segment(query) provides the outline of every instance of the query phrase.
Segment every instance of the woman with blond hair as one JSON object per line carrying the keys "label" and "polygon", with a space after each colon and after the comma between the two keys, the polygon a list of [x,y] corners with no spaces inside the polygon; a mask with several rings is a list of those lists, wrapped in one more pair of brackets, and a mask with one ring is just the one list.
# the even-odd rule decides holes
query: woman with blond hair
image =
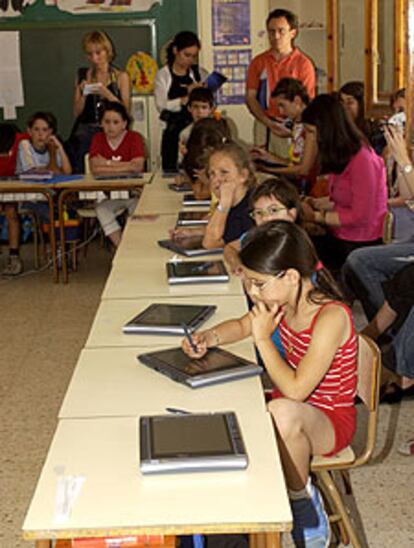
{"label": "woman with blond hair", "polygon": [[90,64],[89,68],[83,67],[78,70],[75,86],[73,109],[76,120],[68,145],[68,150],[74,172],[84,172],[84,157],[88,150],[93,137],[100,129],[99,119],[106,102],[118,102],[124,105],[128,112],[130,104],[130,83],[127,73],[116,68],[113,64],[115,53],[113,45],[109,37],[104,32],[96,30],[86,34],[82,41],[82,47]]}

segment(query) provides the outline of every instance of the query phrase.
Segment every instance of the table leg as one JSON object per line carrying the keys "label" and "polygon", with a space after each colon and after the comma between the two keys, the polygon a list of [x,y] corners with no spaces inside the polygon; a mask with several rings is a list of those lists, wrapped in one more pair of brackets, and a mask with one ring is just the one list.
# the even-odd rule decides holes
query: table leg
{"label": "table leg", "polygon": [[49,214],[50,220],[49,224],[50,228],[49,234],[51,251],[53,268],[53,280],[57,284],[59,275],[58,271],[57,258],[57,251],[55,231],[54,222],[54,204],[53,199],[50,193],[44,194],[47,198],[49,207]]}
{"label": "table leg", "polygon": [[258,533],[249,535],[249,548],[281,548],[281,537],[280,533],[277,532],[273,533]]}
{"label": "table leg", "polygon": [[35,544],[35,548],[52,548],[52,544],[50,540],[37,540]]}
{"label": "table leg", "polygon": [[274,533],[266,533],[266,548],[281,548],[281,535],[278,531]]}
{"label": "table leg", "polygon": [[62,275],[63,283],[68,283],[68,277],[67,260],[65,250],[65,238],[64,215],[64,202],[67,194],[71,192],[71,190],[64,190],[59,194],[58,205],[58,218],[60,238],[61,254],[61,259]]}

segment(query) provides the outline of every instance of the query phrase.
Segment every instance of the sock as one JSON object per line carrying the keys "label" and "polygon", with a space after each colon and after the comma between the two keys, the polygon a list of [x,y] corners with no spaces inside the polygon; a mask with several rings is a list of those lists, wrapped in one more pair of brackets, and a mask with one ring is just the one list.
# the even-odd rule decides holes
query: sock
{"label": "sock", "polygon": [[310,499],[311,497],[311,490],[312,484],[311,479],[309,476],[306,484],[303,489],[299,490],[296,490],[288,489],[288,495],[290,500]]}
{"label": "sock", "polygon": [[19,249],[14,249],[10,248],[9,251],[9,255],[12,256],[19,256]]}

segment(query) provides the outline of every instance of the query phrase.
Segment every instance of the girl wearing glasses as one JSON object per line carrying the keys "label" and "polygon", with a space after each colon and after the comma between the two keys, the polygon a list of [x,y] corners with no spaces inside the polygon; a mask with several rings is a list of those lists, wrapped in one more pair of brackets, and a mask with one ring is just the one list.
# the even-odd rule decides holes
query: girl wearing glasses
{"label": "girl wearing glasses", "polygon": [[[269,178],[253,190],[250,200],[251,210],[249,214],[258,227],[267,222],[278,220],[285,220],[291,222],[302,223],[302,216],[300,196],[294,185],[285,179],[279,178]],[[241,261],[239,255],[246,234],[242,234],[241,237],[228,243],[224,249],[224,256],[233,274],[240,275],[242,271]]]}
{"label": "girl wearing glasses", "polygon": [[[243,279],[247,290],[255,305],[251,311],[243,317],[224,322],[193,337],[197,352],[184,340],[182,345],[185,352],[196,359],[204,356],[208,348],[237,341],[252,336],[269,375],[275,387],[269,407],[277,431],[282,462],[287,483],[294,521],[292,535],[296,546],[329,546],[329,524],[319,490],[310,482],[309,463],[314,455],[333,455],[348,445],[354,434],[356,417],[354,401],[356,390],[357,340],[351,314],[330,274],[319,262],[315,249],[305,231],[292,222],[274,221],[255,228],[248,235],[240,254],[243,270]],[[285,354],[283,359],[272,341],[272,333],[279,327]]]}

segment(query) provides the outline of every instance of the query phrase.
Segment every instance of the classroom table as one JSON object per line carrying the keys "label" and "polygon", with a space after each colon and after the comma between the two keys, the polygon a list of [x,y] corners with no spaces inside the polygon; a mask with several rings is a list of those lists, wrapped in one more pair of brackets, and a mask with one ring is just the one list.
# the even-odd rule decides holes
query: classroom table
{"label": "classroom table", "polygon": [[[166,179],[158,172],[154,177],[151,187],[144,189],[135,213],[146,214],[151,214],[155,213],[160,214],[176,214],[184,208],[182,204],[184,193],[180,192],[176,192],[168,188],[168,184],[174,181],[171,179]],[[207,207],[186,207],[186,211],[194,210],[197,211],[204,211],[208,212],[209,208]]]}
{"label": "classroom table", "polygon": [[[155,302],[168,304],[207,305],[211,303],[211,297],[199,296],[185,296],[178,298],[165,298],[157,299],[144,297],[137,299],[114,299],[101,301],[84,348],[123,347],[130,346],[135,347],[148,346],[155,344],[162,346],[173,346],[179,343],[182,337],[174,335],[124,334],[121,329],[125,324],[139,313]],[[247,302],[238,296],[221,296],[215,299],[216,312],[198,329],[203,330],[230,318],[243,316],[247,311]]]}
{"label": "classroom table", "polygon": [[[108,175],[108,179],[102,180],[95,180],[92,175],[86,175],[81,179],[56,184],[52,187],[58,192],[57,204],[59,225],[60,227],[60,238],[62,249],[66,248],[65,247],[64,214],[64,205],[69,196],[78,192],[104,192],[128,190],[128,191],[140,188],[144,185],[151,182],[153,175],[152,173],[143,173],[141,178],[125,179],[111,179]],[[62,275],[63,283],[68,283],[68,272],[66,255],[62,252]]]}
{"label": "classroom table", "polygon": [[[171,534],[266,533],[267,548],[279,546],[280,532],[291,530],[292,517],[270,415],[260,411],[251,413],[240,410],[237,414],[249,458],[249,467],[243,471],[143,476],[139,470],[138,452],[139,442],[138,417],[111,417],[61,420],[58,425],[23,525],[24,539],[37,541],[37,548],[50,547],[47,539],[138,534]],[[77,497],[69,507],[69,512],[57,519],[56,493],[58,483],[69,476],[85,477]]]}
{"label": "classroom table", "polygon": [[[40,195],[46,199],[49,209],[49,216],[52,220],[54,216],[54,203],[53,184],[24,182],[19,179],[7,181],[0,181],[0,194],[1,198],[0,202],[3,203],[18,201],[34,201]],[[53,281],[58,283],[58,269],[56,251],[56,240],[54,227],[52,221],[49,225],[49,232],[51,252],[53,268]]]}
{"label": "classroom table", "polygon": [[[192,411],[203,411],[251,408],[252,412],[265,412],[265,403],[260,376],[253,377],[196,389],[191,389],[144,365],[137,360],[137,355],[165,348],[154,343],[146,347],[102,348],[84,349],[81,353],[58,415],[60,419],[108,416],[133,416],[141,414],[164,412],[166,407],[182,408]],[[222,347],[250,361],[256,361],[251,339]],[[180,346],[178,341],[170,347]]]}

